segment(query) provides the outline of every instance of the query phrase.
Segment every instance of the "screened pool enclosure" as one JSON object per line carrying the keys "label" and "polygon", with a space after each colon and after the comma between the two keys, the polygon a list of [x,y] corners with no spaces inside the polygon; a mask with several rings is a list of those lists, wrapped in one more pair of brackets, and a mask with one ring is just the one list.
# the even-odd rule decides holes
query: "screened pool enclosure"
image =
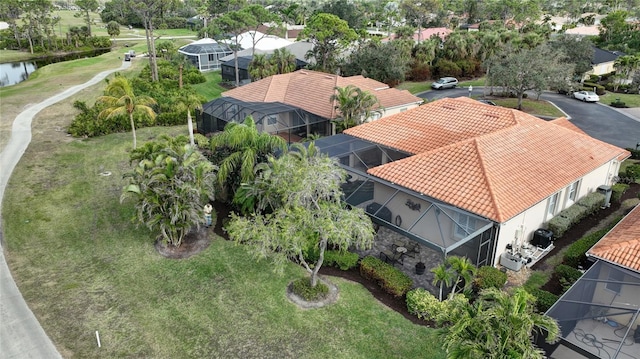
{"label": "screened pool enclosure", "polygon": [[233,122],[242,123],[247,116],[252,116],[259,131],[279,135],[291,142],[297,142],[313,134],[324,136],[331,134],[331,124],[328,119],[310,113],[297,107],[278,102],[247,102],[229,97],[222,97],[204,104],[202,113],[197,115],[197,128],[200,133],[209,133],[223,130],[227,123]]}
{"label": "screened pool enclosure", "polygon": [[367,174],[368,169],[407,158],[410,154],[344,134],[340,134],[315,140],[315,145],[322,152],[337,159],[348,174],[348,181],[343,186],[345,202],[351,206],[365,209],[374,222],[390,229],[418,243],[442,254],[442,258],[453,255],[468,257],[476,266],[491,265],[495,250],[494,245],[496,226],[494,222],[484,218],[384,180]]}
{"label": "screened pool enclosure", "polygon": [[560,326],[563,345],[588,358],[625,359],[640,359],[640,284],[640,274],[607,262],[599,260],[548,310],[546,314],[556,319]]}

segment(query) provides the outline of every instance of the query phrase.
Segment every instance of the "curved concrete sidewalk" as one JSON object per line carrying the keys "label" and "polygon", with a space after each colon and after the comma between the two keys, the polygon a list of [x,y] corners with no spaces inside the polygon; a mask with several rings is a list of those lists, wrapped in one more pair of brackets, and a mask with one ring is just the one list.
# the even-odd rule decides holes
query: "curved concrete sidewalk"
{"label": "curved concrete sidewalk", "polygon": [[[33,358],[62,358],[57,350],[24,300],[11,275],[3,253],[3,232],[0,226],[0,357],[4,359]],[[132,63],[124,61],[120,68],[101,72],[86,83],[74,86],[27,109],[18,115],[13,122],[11,137],[8,144],[0,154],[0,212],[6,186],[13,170],[24,153],[31,140],[31,126],[33,117],[43,109],[69,97],[89,86],[96,84],[106,78],[109,74],[128,68]]]}

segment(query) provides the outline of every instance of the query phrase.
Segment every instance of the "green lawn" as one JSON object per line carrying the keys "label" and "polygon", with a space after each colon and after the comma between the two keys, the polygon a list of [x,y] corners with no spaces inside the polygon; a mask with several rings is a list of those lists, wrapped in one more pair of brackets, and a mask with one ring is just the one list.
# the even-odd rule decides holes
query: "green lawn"
{"label": "green lawn", "polygon": [[640,107],[640,94],[624,94],[607,92],[606,94],[600,97],[600,102],[604,104],[610,105],[612,101],[616,101],[616,99],[620,99],[620,101],[625,103],[627,107]]}
{"label": "green lawn", "polygon": [[[378,358],[405,357],[445,358],[431,329],[413,324],[402,316],[381,304],[361,285],[333,277],[340,290],[339,302],[322,309],[302,310],[286,299],[285,288],[288,282],[305,274],[302,268],[290,263],[280,277],[273,273],[269,261],[257,262],[248,256],[245,248],[215,237],[209,248],[191,259],[173,260],[162,258],[153,248],[154,234],[129,222],[133,209],[130,203],[119,204],[119,195],[124,182],[121,175],[129,169],[127,150],[132,146],[130,132],[92,139],[59,141],[39,141],[31,145],[11,178],[4,204],[5,255],[23,295],[64,357],[91,358],[134,357],[163,358],[198,358],[209,357],[232,358],[263,357],[294,358]],[[139,129],[139,142],[163,134],[185,133],[186,126],[165,128]],[[95,330],[100,332],[102,348],[96,348]],[[46,114],[33,124],[38,127],[48,120]],[[100,176],[108,170],[111,176]]]}
{"label": "green lawn", "polygon": [[207,82],[199,84],[192,85],[195,89],[197,93],[205,97],[209,101],[218,98],[222,92],[227,91],[227,89],[219,85],[221,81],[221,75],[219,71],[210,71],[203,73],[207,80]]}

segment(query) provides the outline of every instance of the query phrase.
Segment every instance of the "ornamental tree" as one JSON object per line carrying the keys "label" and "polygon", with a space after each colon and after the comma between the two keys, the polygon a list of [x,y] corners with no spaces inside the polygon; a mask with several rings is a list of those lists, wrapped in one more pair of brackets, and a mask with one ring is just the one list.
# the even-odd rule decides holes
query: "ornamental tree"
{"label": "ornamental tree", "polygon": [[[311,287],[316,287],[318,280],[318,272],[323,264],[325,251],[328,245],[335,246],[344,252],[352,245],[359,247],[370,247],[373,241],[374,233],[372,222],[361,208],[348,209],[341,199],[343,195],[340,185],[345,181],[346,173],[334,159],[321,154],[311,142],[308,149],[299,144],[294,144],[292,150],[279,157],[270,157],[267,162],[256,167],[258,174],[254,182],[242,185],[245,196],[254,198],[257,205],[255,213],[245,218],[233,213],[226,229],[233,241],[249,244],[252,252],[258,258],[270,257],[273,261],[276,271],[281,271],[284,265],[289,259],[299,262],[310,274]],[[312,245],[318,247],[319,255],[315,263],[308,263],[303,252]]]}

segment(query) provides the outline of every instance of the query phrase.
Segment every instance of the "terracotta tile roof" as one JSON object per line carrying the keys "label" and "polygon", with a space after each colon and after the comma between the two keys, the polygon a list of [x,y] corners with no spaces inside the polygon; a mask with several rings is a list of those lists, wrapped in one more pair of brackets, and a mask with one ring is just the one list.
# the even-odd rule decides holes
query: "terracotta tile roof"
{"label": "terracotta tile roof", "polygon": [[548,122],[515,110],[483,104],[468,98],[446,99],[429,103],[420,107],[346,130],[347,134],[414,154],[407,158],[370,169],[368,173],[499,222],[504,222],[609,161],[622,155],[627,156],[627,151],[597,140],[567,127],[564,121]]}
{"label": "terracotta tile roof", "polygon": [[550,122],[555,124],[580,133],[586,135],[586,133],[572,123],[565,117],[560,117],[558,118],[550,121]]}
{"label": "terracotta tile roof", "polygon": [[307,70],[300,70],[289,74],[276,75],[224,92],[221,96],[226,96],[249,102],[280,102],[298,107],[324,118],[333,119],[337,117],[334,103],[329,100],[335,91],[335,87],[345,87],[351,84],[371,93],[377,97],[382,107],[389,108],[412,104],[421,103],[422,99],[413,95],[407,91],[390,88],[385,84],[362,76],[343,77],[331,74]]}
{"label": "terracotta tile roof", "polygon": [[640,273],[640,206],[637,206],[624,218],[607,234],[593,247],[588,251],[588,255],[626,267]]}

